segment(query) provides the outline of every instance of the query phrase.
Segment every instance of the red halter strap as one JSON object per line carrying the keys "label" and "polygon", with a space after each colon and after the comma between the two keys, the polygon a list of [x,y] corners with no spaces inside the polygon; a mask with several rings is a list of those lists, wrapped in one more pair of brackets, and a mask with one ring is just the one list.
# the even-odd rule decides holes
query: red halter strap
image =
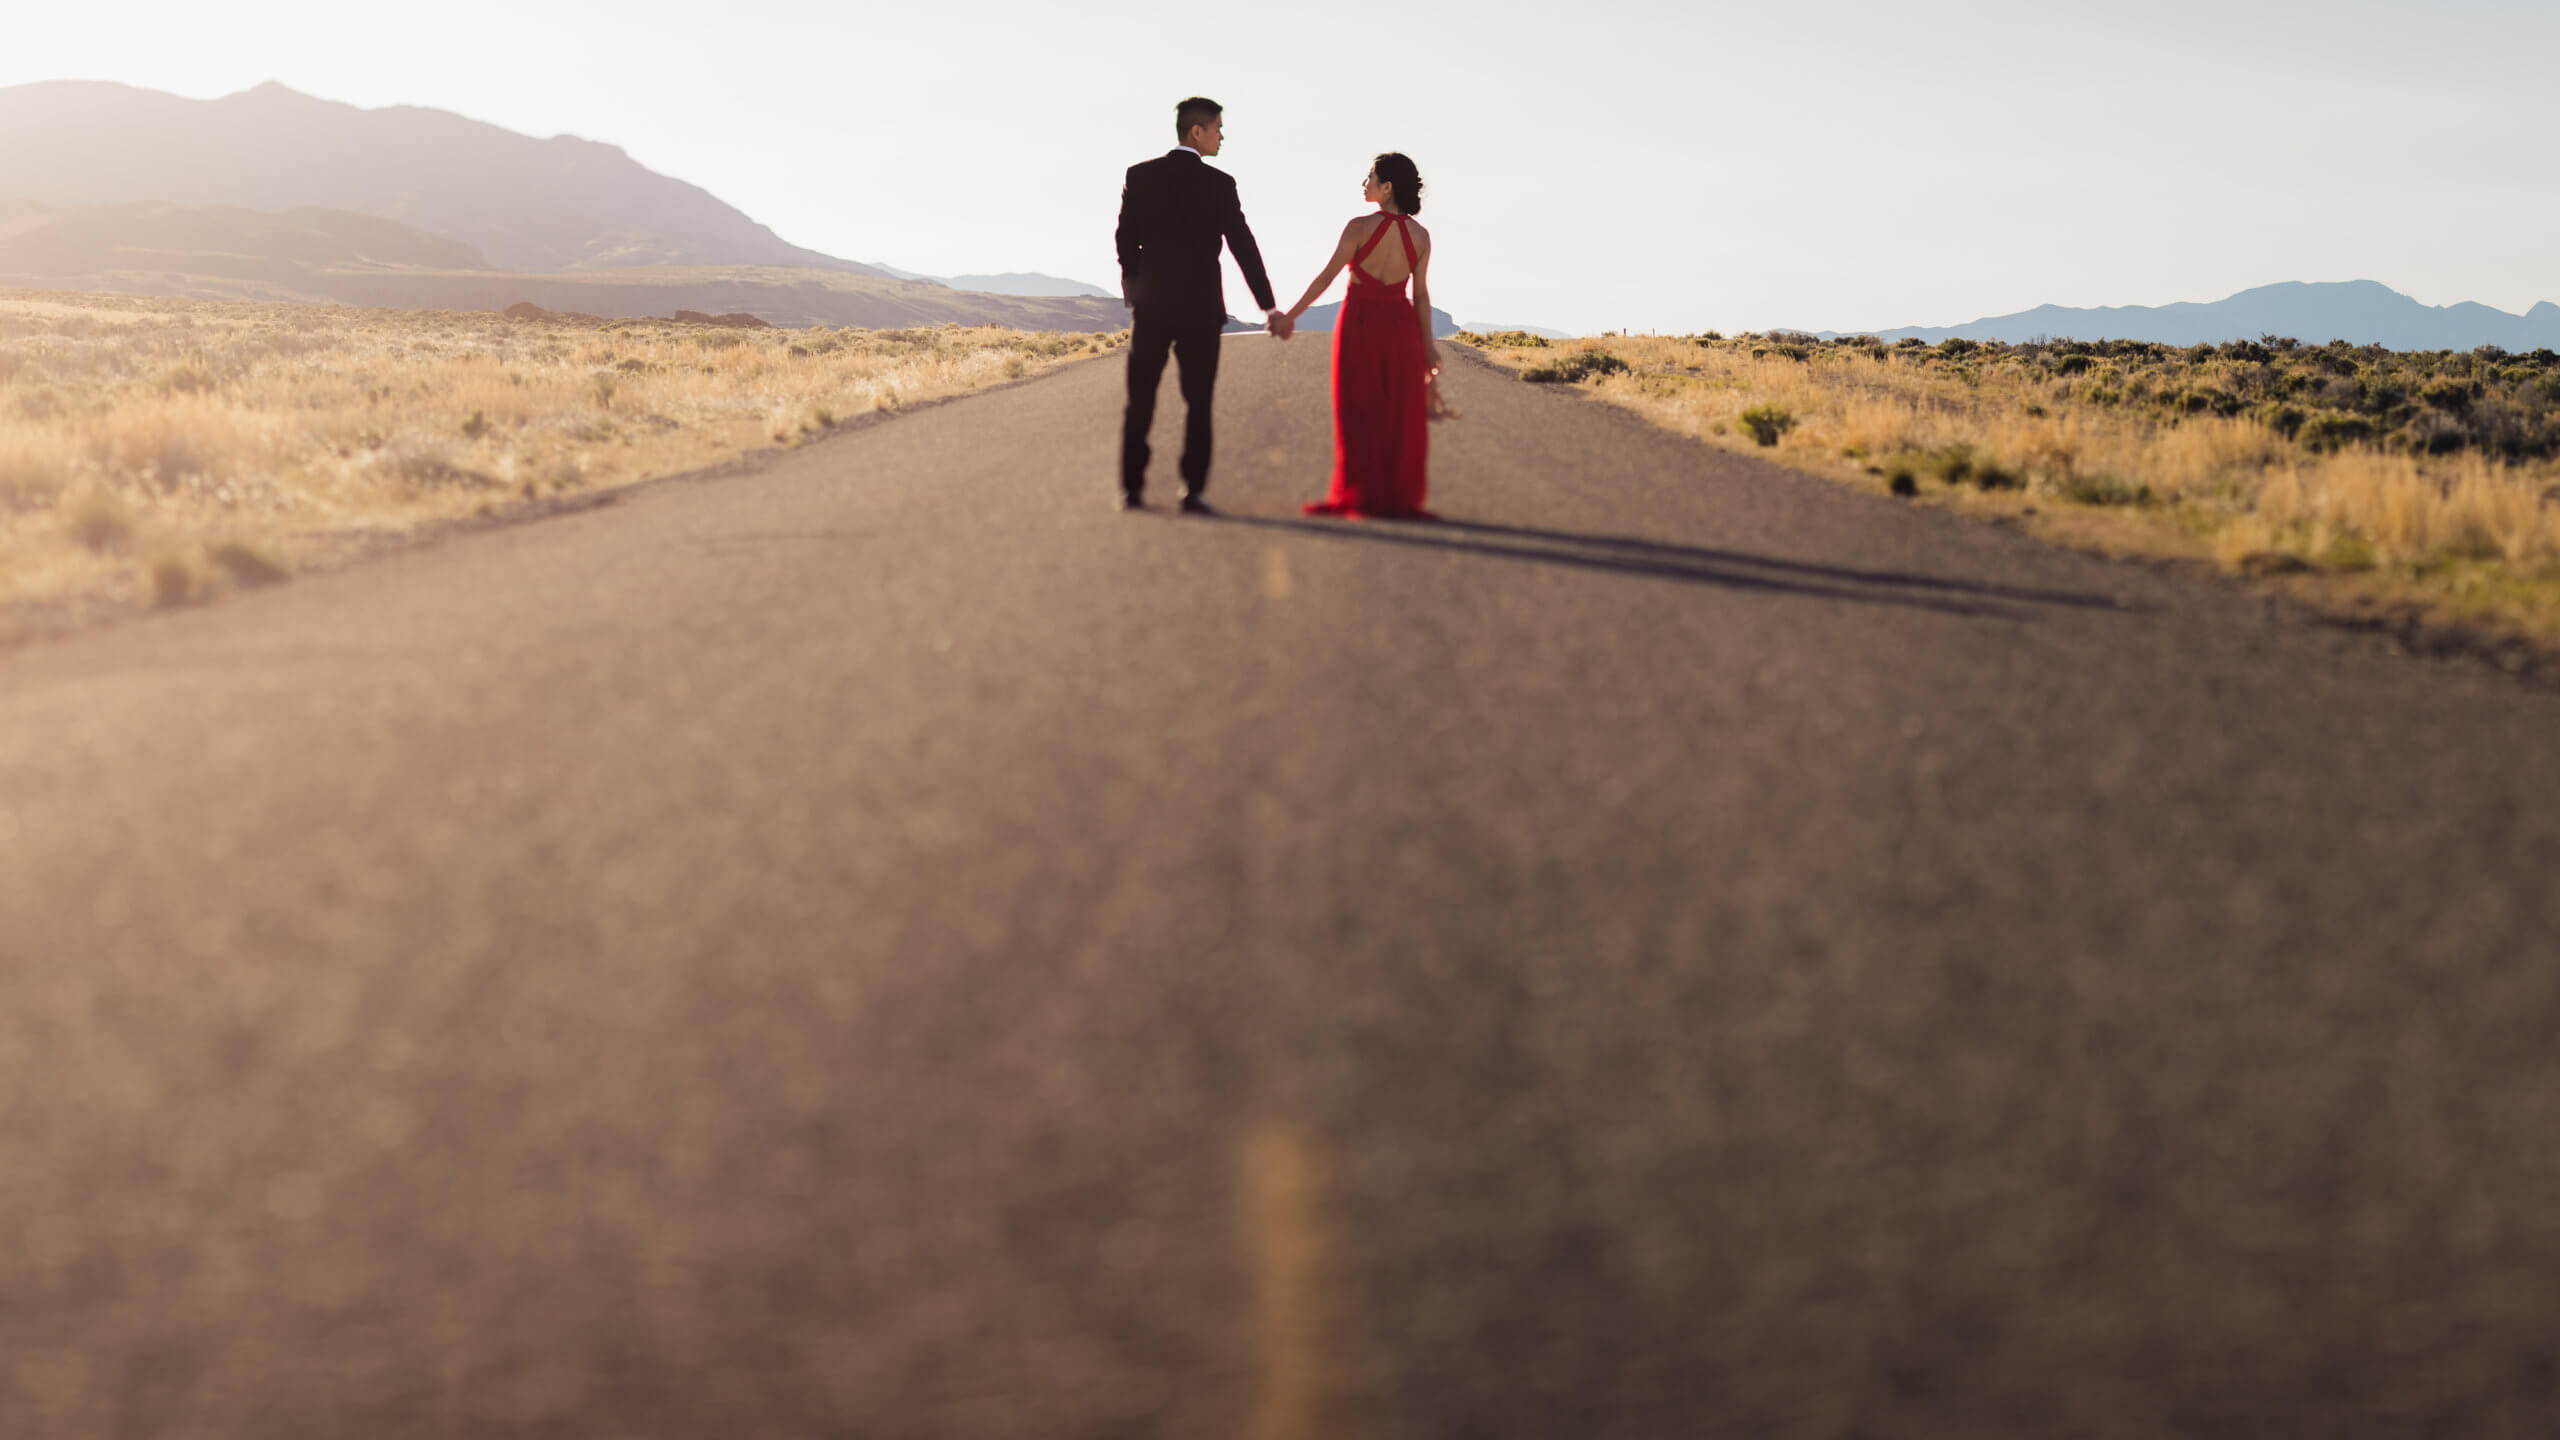
{"label": "red halter strap", "polygon": [[1403,282],[1388,282],[1379,280],[1362,269],[1361,264],[1381,241],[1391,226],[1398,234],[1407,259],[1409,272],[1416,267],[1416,254],[1404,217],[1400,215],[1390,215],[1387,221],[1374,229],[1370,237],[1355,252],[1350,265],[1356,277],[1374,284],[1384,285]]}

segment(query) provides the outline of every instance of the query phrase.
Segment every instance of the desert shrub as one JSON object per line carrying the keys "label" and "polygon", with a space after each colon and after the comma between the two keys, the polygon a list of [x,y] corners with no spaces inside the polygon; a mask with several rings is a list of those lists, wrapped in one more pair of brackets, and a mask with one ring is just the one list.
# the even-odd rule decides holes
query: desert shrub
{"label": "desert shrub", "polygon": [[2021,470],[1995,458],[1977,459],[1973,469],[1972,481],[1979,489],[1988,490],[2024,489],[2026,478]]}
{"label": "desert shrub", "polygon": [[475,409],[461,424],[460,431],[468,439],[477,440],[486,434],[491,427],[483,410]]}
{"label": "desert shrub", "polygon": [[1514,330],[1473,335],[1473,343],[1485,348],[1550,348],[1549,343],[1545,338],[1524,331]]}
{"label": "desert shrub", "polygon": [[1630,368],[1624,360],[1606,350],[1594,349],[1565,354],[1549,365],[1532,368],[1521,372],[1521,379],[1535,383],[1576,383],[1589,379],[1627,372]]}
{"label": "desert shrub", "polygon": [[1918,492],[1915,469],[1906,462],[1889,467],[1887,473],[1888,490],[1894,495],[1904,497],[1915,496]]}
{"label": "desert shrub", "polygon": [[2391,450],[2430,455],[2446,454],[2464,449],[2469,438],[2461,421],[2441,411],[2429,410],[2388,437],[2388,445]]}
{"label": "desert shrub", "polygon": [[105,552],[119,548],[132,538],[134,527],[131,512],[119,498],[105,490],[89,490],[70,502],[62,517],[65,530],[80,544],[93,552]]}
{"label": "desert shrub", "polygon": [[2056,483],[2053,490],[2059,497],[2077,504],[2096,506],[2140,506],[2154,503],[2157,497],[2148,485],[2131,482],[2111,473],[2073,473]]}
{"label": "desert shrub", "polygon": [[184,556],[165,553],[154,560],[148,570],[155,603],[163,608],[183,605],[195,597],[199,589],[199,578],[194,567]]}
{"label": "desert shrub", "polygon": [[2474,404],[2459,420],[2468,445],[2513,461],[2549,456],[2560,448],[2560,417],[2538,414],[2506,399],[2484,399]]}
{"label": "desert shrub", "polygon": [[1736,420],[1752,437],[1757,444],[1764,447],[1774,446],[1783,435],[1796,424],[1793,414],[1782,407],[1772,404],[1765,404],[1743,411]]}
{"label": "desert shrub", "polygon": [[2448,380],[2431,381],[2418,391],[2418,401],[2426,407],[2458,415],[2468,410],[2480,391],[2479,383]]}
{"label": "desert shrub", "polygon": [[1940,343],[1937,349],[1938,354],[1946,359],[1955,360],[1974,354],[1982,348],[1978,342],[1962,338],[1950,338]]}
{"label": "desert shrub", "polygon": [[2378,564],[2374,546],[2363,537],[2350,533],[2343,533],[2334,538],[2321,558],[2321,563],[2333,569],[2344,571],[2370,571]]}
{"label": "desert shrub", "polygon": [[2257,416],[2258,420],[2290,440],[2296,437],[2307,420],[2307,414],[2301,407],[2289,404],[2270,403],[2260,407]]}
{"label": "desert shrub", "polygon": [[2224,357],[2246,363],[2266,363],[2274,357],[2272,353],[2265,345],[2245,340],[2232,342],[2222,347],[2220,352]]}
{"label": "desert shrub", "polygon": [[2376,433],[2372,422],[2359,414],[2323,414],[2310,418],[2300,429],[2296,438],[2305,448],[2317,453],[2326,453],[2370,442]]}
{"label": "desert shrub", "polygon": [[2076,375],[2088,371],[2095,363],[2092,357],[2085,353],[2073,353],[2061,356],[2054,367],[2057,373],[2066,376]]}
{"label": "desert shrub", "polygon": [[256,586],[275,583],[287,578],[288,573],[282,566],[252,546],[236,542],[217,544],[209,551],[209,558],[241,585]]}
{"label": "desert shrub", "polygon": [[1956,485],[1967,483],[1973,476],[1976,461],[1973,448],[1970,444],[1958,443],[1924,453],[1916,459],[1917,467],[1945,484]]}
{"label": "desert shrub", "polygon": [[1893,348],[1900,350],[1914,350],[1926,348],[1927,342],[1915,337],[1906,337],[1896,342]]}
{"label": "desert shrub", "polygon": [[0,513],[36,509],[54,503],[63,488],[64,477],[58,464],[35,451],[0,451]]}

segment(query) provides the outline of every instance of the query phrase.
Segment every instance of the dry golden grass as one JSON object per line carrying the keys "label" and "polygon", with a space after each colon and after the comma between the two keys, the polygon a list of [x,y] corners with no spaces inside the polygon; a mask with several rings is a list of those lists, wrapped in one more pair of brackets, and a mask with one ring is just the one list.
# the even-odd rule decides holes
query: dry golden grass
{"label": "dry golden grass", "polygon": [[650,321],[518,322],[490,314],[351,310],[0,292],[0,597],[10,608],[105,599],[168,605],[274,579],[362,538],[401,534],[454,518],[693,469],[768,446],[797,444],[857,418],[1019,377],[1122,344],[1124,335],[1040,333],[951,326],[912,330],[738,330]]}
{"label": "dry golden grass", "polygon": [[2015,516],[2047,537],[2119,553],[2193,557],[2276,580],[2333,609],[2403,605],[2560,643],[2560,463],[2508,463],[2473,452],[2436,456],[2353,447],[2317,454],[2254,415],[2161,415],[2083,399],[2088,385],[2013,352],[1947,357],[1877,346],[1805,344],[1799,337],[1716,339],[1608,336],[1532,348],[1479,337],[1483,353],[1514,370],[1554,372],[1669,429],[1864,486],[1966,510]]}

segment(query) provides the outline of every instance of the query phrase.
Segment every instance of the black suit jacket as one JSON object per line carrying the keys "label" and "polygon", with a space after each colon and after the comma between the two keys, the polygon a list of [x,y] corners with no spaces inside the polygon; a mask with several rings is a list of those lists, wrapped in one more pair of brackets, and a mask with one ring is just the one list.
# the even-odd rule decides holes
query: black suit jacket
{"label": "black suit jacket", "polygon": [[1115,238],[1122,272],[1122,293],[1141,320],[1176,327],[1215,328],[1227,319],[1219,257],[1221,240],[1232,250],[1257,303],[1266,311],[1277,308],[1261,256],[1241,209],[1235,180],[1187,149],[1128,168]]}

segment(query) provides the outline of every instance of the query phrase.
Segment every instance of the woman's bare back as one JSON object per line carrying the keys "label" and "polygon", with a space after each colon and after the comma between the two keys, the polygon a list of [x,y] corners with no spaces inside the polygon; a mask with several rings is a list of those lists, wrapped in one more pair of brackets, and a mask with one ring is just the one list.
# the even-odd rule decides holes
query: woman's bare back
{"label": "woman's bare back", "polygon": [[[1402,284],[1412,273],[1414,267],[1407,263],[1404,247],[1391,235],[1383,238],[1364,261],[1356,261],[1357,268],[1371,279],[1390,286]],[[1392,224],[1392,219],[1383,212],[1355,219],[1351,224],[1357,230],[1352,244],[1355,251],[1368,243],[1379,227]],[[1404,223],[1411,236],[1417,261],[1429,252],[1429,234],[1418,222],[1406,216]]]}

